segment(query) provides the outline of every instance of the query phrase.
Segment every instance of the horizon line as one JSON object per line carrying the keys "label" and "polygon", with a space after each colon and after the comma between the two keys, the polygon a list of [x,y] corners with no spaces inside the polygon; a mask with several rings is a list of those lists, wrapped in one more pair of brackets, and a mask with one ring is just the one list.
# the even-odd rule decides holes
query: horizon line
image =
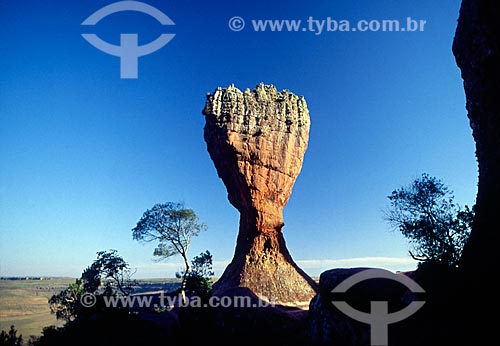
{"label": "horizon line", "polygon": [[[383,268],[392,271],[402,271],[415,270],[419,262],[409,257],[374,256],[341,258],[333,259],[329,258],[321,259],[301,259],[293,261],[310,276],[318,276],[323,272],[332,269],[362,267]],[[156,262],[152,261],[151,263],[141,262],[136,265],[130,264],[131,269],[136,271],[137,275],[137,279],[168,279],[175,278],[175,272],[180,270],[184,267],[182,262]],[[80,277],[67,273],[63,273],[50,275],[24,274],[19,273],[17,274],[1,274],[0,278],[21,278],[26,277],[49,278],[76,278]],[[213,269],[219,278],[231,260],[219,260],[213,262]],[[162,275],[159,273],[172,271],[172,276]]]}

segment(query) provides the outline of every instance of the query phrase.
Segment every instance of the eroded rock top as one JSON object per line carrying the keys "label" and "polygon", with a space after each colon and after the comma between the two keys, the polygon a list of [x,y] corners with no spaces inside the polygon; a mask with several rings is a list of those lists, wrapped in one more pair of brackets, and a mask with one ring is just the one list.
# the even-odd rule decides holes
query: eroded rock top
{"label": "eroded rock top", "polygon": [[307,147],[310,124],[309,113],[305,99],[286,90],[280,92],[273,86],[259,83],[253,91],[247,89],[243,92],[233,85],[226,88],[217,88],[213,94],[208,94],[206,104],[203,113],[206,117],[205,136],[208,150],[219,174],[227,188],[230,202],[242,213],[259,214],[257,225],[258,230],[281,228],[283,222],[281,212],[290,197],[293,185],[301,169],[304,155]]}
{"label": "eroded rock top", "polygon": [[227,130],[255,136],[261,135],[268,131],[277,131],[287,133],[295,132],[300,136],[307,136],[310,124],[309,114],[305,99],[286,90],[280,92],[272,85],[266,85],[260,82],[253,91],[247,88],[243,93],[233,85],[226,88],[217,88],[213,94],[208,94],[205,108],[202,114],[215,116],[220,127],[227,127]]}

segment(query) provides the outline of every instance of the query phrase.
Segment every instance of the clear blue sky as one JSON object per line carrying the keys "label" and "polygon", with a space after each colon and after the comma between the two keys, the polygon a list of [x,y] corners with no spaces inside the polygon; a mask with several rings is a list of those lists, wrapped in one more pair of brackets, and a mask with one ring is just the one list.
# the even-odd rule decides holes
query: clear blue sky
{"label": "clear blue sky", "polygon": [[[313,276],[331,266],[384,265],[396,269],[414,268],[407,255],[408,243],[381,219],[389,192],[425,172],[443,179],[454,191],[459,204],[474,204],[477,180],[474,146],[466,114],[462,82],[450,49],[458,15],[459,0],[430,0],[242,1],[144,0],[167,14],[177,25],[165,28],[144,13],[124,12],[109,16],[88,30],[79,24],[99,8],[114,1],[89,0],[67,1],[1,0],[0,5],[0,67],[0,275],[78,275],[94,258],[97,251],[114,248],[137,270],[137,277],[172,276],[180,266],[178,257],[163,265],[151,263],[154,244],[142,245],[132,240],[131,231],[145,210],[162,201],[184,201],[210,229],[192,242],[191,256],[208,249],[213,253],[218,273],[233,254],[238,226],[238,213],[227,201],[225,187],[217,176],[203,140],[204,119],[201,113],[207,92],[233,83],[242,90],[263,81],[306,97],[312,121],[309,146],[302,171],[285,212],[284,234],[292,256]],[[309,16],[357,21],[361,19],[426,19],[425,32],[323,32],[320,36],[310,32],[254,32],[251,19],[298,19],[306,21]],[[110,43],[119,44],[119,33],[138,33],[140,44],[148,43],[164,32],[177,34],[163,49],[139,59],[139,79],[129,80],[119,79],[119,59],[95,49],[80,36],[91,31]],[[228,19],[240,15],[248,24],[241,32],[232,32],[228,26]]]}

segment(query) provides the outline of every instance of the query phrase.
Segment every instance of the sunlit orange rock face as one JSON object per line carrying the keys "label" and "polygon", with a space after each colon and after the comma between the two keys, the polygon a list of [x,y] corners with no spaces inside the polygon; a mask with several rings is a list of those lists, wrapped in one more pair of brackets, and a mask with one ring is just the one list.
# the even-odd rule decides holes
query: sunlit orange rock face
{"label": "sunlit orange rock face", "polygon": [[248,89],[243,92],[233,86],[216,89],[214,93],[207,95],[206,105],[203,111],[206,121],[204,136],[209,154],[213,161],[219,176],[226,186],[230,203],[240,212],[240,222],[236,248],[233,259],[221,277],[214,286],[214,294],[222,294],[225,290],[236,287],[247,287],[262,298],[282,304],[293,305],[307,304],[315,294],[315,283],[293,261],[286,247],[282,232],[284,224],[283,210],[290,197],[294,183],[301,169],[305,152],[307,148],[310,123],[308,108],[304,99],[286,90],[278,92],[274,86],[259,84],[253,91]]}

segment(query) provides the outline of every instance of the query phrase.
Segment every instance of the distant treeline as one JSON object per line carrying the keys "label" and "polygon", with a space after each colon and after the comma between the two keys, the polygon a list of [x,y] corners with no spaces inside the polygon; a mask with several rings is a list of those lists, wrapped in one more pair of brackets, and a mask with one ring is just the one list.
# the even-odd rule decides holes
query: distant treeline
{"label": "distant treeline", "polygon": [[0,280],[31,280],[36,281],[45,280],[49,280],[53,279],[51,277],[35,276],[25,276],[21,277],[0,277]]}

